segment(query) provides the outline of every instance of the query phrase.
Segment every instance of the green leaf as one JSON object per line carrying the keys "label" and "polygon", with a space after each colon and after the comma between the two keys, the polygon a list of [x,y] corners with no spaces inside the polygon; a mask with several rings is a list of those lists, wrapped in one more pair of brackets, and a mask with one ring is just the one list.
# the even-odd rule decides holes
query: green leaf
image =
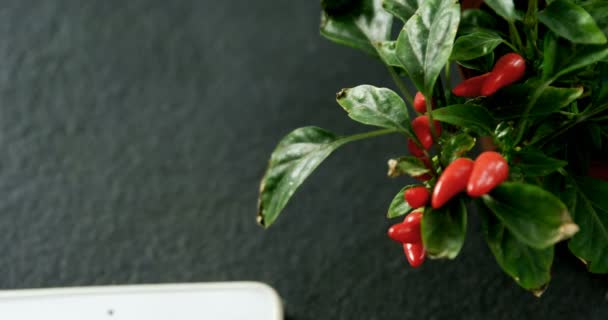
{"label": "green leaf", "polygon": [[401,64],[396,55],[396,41],[384,41],[375,44],[378,53],[386,65],[396,67],[403,68]]}
{"label": "green leaf", "polygon": [[516,165],[521,169],[526,176],[530,177],[541,176],[545,176],[560,169],[567,165],[566,161],[561,160],[550,157],[539,151],[524,151],[516,154],[520,162]]}
{"label": "green leaf", "polygon": [[406,22],[416,11],[418,7],[418,0],[383,0],[382,5],[384,9],[403,21]]}
{"label": "green leaf", "polygon": [[388,219],[394,218],[405,215],[409,213],[413,210],[404,198],[404,193],[408,188],[415,187],[415,185],[409,185],[404,187],[396,194],[391,203],[388,210],[387,217]]}
{"label": "green leaf", "polygon": [[[513,85],[497,92],[494,96],[487,100],[485,104],[489,107],[491,106],[492,114],[497,120],[510,120],[520,118],[526,108],[533,93],[536,88],[534,83],[526,83]],[[547,86],[530,110],[529,117],[533,118],[544,117],[556,112],[569,105],[581,96],[583,92],[583,87],[573,88],[560,88]]]}
{"label": "green leaf", "polygon": [[516,21],[517,17],[513,0],[485,0],[485,3],[491,8],[499,15],[508,21]]}
{"label": "green leaf", "polygon": [[548,137],[557,131],[559,127],[559,124],[554,122],[542,122],[536,130],[530,140],[530,144],[535,144]]}
{"label": "green leaf", "polygon": [[357,5],[348,6],[349,11],[338,14],[331,14],[325,11],[322,12],[320,31],[323,36],[334,42],[362,50],[375,57],[377,54],[373,43],[384,41],[389,39],[392,23],[392,16],[382,8],[382,0],[362,0],[357,2]]}
{"label": "green leaf", "polygon": [[394,129],[413,135],[406,105],[399,95],[387,88],[379,88],[369,85],[362,85],[353,88],[341,90],[337,95],[337,102],[347,111],[350,118],[361,123],[385,128]]}
{"label": "green leaf", "polygon": [[560,64],[554,70],[558,70],[555,75],[553,75],[552,79],[556,79],[573,71],[586,67],[602,60],[608,58],[608,46],[585,45],[587,46],[560,47],[557,60]]}
{"label": "green leaf", "polygon": [[474,148],[476,142],[475,138],[466,133],[460,133],[452,136],[446,141],[442,145],[440,157],[441,163],[446,166],[453,162],[457,158],[461,157]]}
{"label": "green leaf", "polygon": [[406,174],[415,177],[422,175],[429,172],[429,169],[425,165],[419,158],[412,156],[404,156],[399,158],[393,159],[388,160],[388,168],[389,166],[388,175],[390,177],[397,177]]}
{"label": "green leaf", "polygon": [[533,185],[516,182],[504,182],[493,190],[490,194],[482,196],[484,202],[517,239],[530,246],[539,249],[544,249],[561,240],[569,238],[578,231],[578,226],[572,222],[565,205],[556,196],[540,187]]}
{"label": "green leaf", "polygon": [[557,53],[557,38],[554,33],[548,31],[544,37],[543,46],[543,54],[542,75],[542,79],[545,80],[549,78],[554,72],[555,61]]}
{"label": "green leaf", "polygon": [[489,247],[495,257],[497,262],[505,272],[515,280],[524,289],[531,290],[537,295],[543,292],[551,278],[550,272],[554,254],[554,246],[543,249],[536,249],[525,244],[520,241],[495,217],[482,205],[479,205],[478,208],[482,220],[482,229]]}
{"label": "green leaf", "polygon": [[475,32],[458,38],[455,42],[451,57],[452,60],[461,60],[465,61],[474,59],[491,53],[497,46],[503,42],[503,40],[498,34],[482,31],[480,32]]}
{"label": "green leaf", "polygon": [[604,181],[595,179],[588,177],[582,177],[576,179],[574,184],[565,192],[570,193],[570,204],[569,205],[573,219],[580,227],[580,232],[573,237],[569,242],[569,247],[573,254],[574,254],[586,263],[589,271],[595,273],[608,273],[608,183]]}
{"label": "green leaf", "polygon": [[432,96],[435,83],[440,73],[448,61],[451,53],[458,26],[460,15],[460,5],[451,0],[425,0],[421,5],[416,14],[407,21],[397,40],[397,55],[408,75],[418,89],[426,96]]}
{"label": "green leaf", "polygon": [[493,51],[489,54],[472,60],[464,61],[456,61],[456,63],[467,69],[476,70],[481,73],[485,73],[490,71],[493,67],[494,63],[494,55]]}
{"label": "green leaf", "polygon": [[268,227],[274,222],[296,190],[303,182],[318,166],[324,160],[336,149],[346,143],[371,137],[394,132],[394,130],[383,130],[343,137],[339,137],[328,131],[317,127],[303,127],[293,131],[283,138],[272,153],[268,167],[261,182],[258,204],[258,220],[261,225]]}
{"label": "green leaf", "polygon": [[569,105],[580,97],[583,93],[583,87],[569,88],[559,88],[550,86],[546,88],[535,103],[530,112],[529,116],[534,117],[541,116],[545,116],[558,111]]}
{"label": "green leaf", "polygon": [[422,237],[424,246],[428,256],[432,258],[443,258],[454,259],[459,253],[464,243],[466,234],[467,216],[467,211],[463,201],[459,199],[454,199],[439,209],[434,209],[427,207],[423,215],[421,226]]}
{"label": "green leaf", "polygon": [[495,121],[489,112],[485,108],[474,105],[463,104],[459,105],[453,105],[437,109],[432,112],[434,120],[451,124],[456,126],[473,130],[481,134],[491,135],[493,131]]}
{"label": "green leaf", "polygon": [[538,19],[552,31],[558,35],[574,43],[591,44],[603,44],[607,42],[607,38],[602,31],[597,25],[591,15],[581,7],[567,0],[556,0],[550,4],[543,10],[539,12]]}
{"label": "green leaf", "polygon": [[486,29],[489,30],[493,30],[497,29],[497,25],[496,20],[492,15],[482,10],[478,9],[467,9],[461,12],[461,21],[460,21],[458,33],[462,33],[466,34],[472,32]]}
{"label": "green leaf", "polygon": [[608,35],[608,2],[604,1],[591,1],[580,4],[593,18],[599,28],[603,31],[604,35]]}

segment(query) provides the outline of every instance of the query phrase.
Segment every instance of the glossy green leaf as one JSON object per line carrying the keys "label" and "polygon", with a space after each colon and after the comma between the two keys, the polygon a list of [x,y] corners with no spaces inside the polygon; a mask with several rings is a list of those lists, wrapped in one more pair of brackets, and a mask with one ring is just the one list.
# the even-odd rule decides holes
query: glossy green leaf
{"label": "glossy green leaf", "polygon": [[478,9],[465,9],[461,14],[461,21],[460,21],[458,33],[467,34],[476,31],[485,30],[493,30],[497,29],[497,23],[495,18],[490,14],[482,10]]}
{"label": "glossy green leaf", "polygon": [[582,87],[566,88],[546,87],[530,111],[529,116],[535,117],[538,116],[545,116],[558,111],[569,105],[580,97],[584,91]]}
{"label": "glossy green leaf", "polygon": [[[499,91],[485,103],[491,110],[494,117],[499,120],[510,120],[519,118],[523,113],[526,108],[533,93],[536,88],[534,84],[518,84],[510,86]],[[581,96],[583,92],[583,87],[573,88],[560,88],[548,86],[544,89],[542,93],[530,110],[529,117],[535,118],[538,117],[545,117],[569,105]]]}
{"label": "glossy green leaf", "polygon": [[382,41],[384,42],[379,42],[375,44],[377,52],[384,63],[389,66],[397,67],[402,68],[402,66],[396,55],[396,41]]}
{"label": "glossy green leaf", "polygon": [[543,53],[542,76],[543,79],[549,79],[550,75],[554,74],[554,70],[557,51],[558,46],[557,45],[557,38],[554,33],[549,31],[545,36],[543,42]]}
{"label": "glossy green leaf", "polygon": [[587,177],[577,178],[566,192],[570,193],[568,202],[573,219],[580,227],[580,232],[575,235],[569,242],[569,248],[575,255],[585,262],[590,272],[597,273],[608,273],[608,182]]}
{"label": "glossy green leaf", "polygon": [[539,249],[544,249],[561,240],[569,238],[578,231],[578,226],[572,222],[567,209],[560,199],[542,188],[535,185],[513,182],[504,182],[493,190],[490,194],[483,196],[484,202],[517,239],[530,246]]}
{"label": "glossy green leaf", "polygon": [[440,158],[441,163],[445,166],[449,165],[451,163],[456,159],[465,155],[466,153],[474,148],[476,142],[475,138],[466,133],[461,133],[456,135],[451,136],[442,144]]}
{"label": "glossy green leaf", "polygon": [[484,2],[491,8],[499,15],[508,21],[516,21],[517,17],[513,0],[485,0]]}
{"label": "glossy green leaf", "polygon": [[448,61],[451,53],[459,22],[460,14],[460,6],[452,0],[425,0],[421,5],[416,14],[409,19],[401,32],[397,41],[397,55],[408,75],[417,88],[426,96],[432,96],[435,83],[440,73]]}
{"label": "glossy green leaf", "polygon": [[556,79],[571,72],[588,66],[608,58],[608,46],[602,45],[585,45],[587,46],[560,47],[557,60],[559,65],[555,67],[556,72],[551,79]]}
{"label": "glossy green leaf", "polygon": [[380,127],[399,130],[406,133],[411,134],[412,130],[408,112],[405,104],[402,98],[397,94],[391,90],[386,88],[379,88],[369,85],[362,85],[357,87],[341,90],[337,95],[337,102],[347,111],[350,118],[361,123]]}
{"label": "glossy green leaf", "polygon": [[481,134],[492,134],[494,126],[494,120],[490,113],[484,108],[479,106],[464,104],[460,105],[453,105],[437,109],[433,111],[433,118],[438,121],[448,123],[456,126],[473,130]]}
{"label": "glossy green leaf", "polygon": [[390,177],[397,177],[403,175],[408,175],[414,177],[422,175],[429,172],[429,170],[422,161],[418,157],[410,156],[405,156],[394,159],[390,159],[388,162],[388,168],[389,166],[388,175]]}
{"label": "glossy green leaf", "polygon": [[476,70],[480,72],[480,73],[484,73],[488,72],[492,70],[494,64],[494,60],[495,56],[493,52],[489,54],[472,60],[465,61],[457,60],[456,63],[467,69]]}
{"label": "glossy green leaf", "polygon": [[418,0],[383,0],[382,5],[384,9],[400,19],[405,22],[415,13],[418,7]]}
{"label": "glossy green leaf", "polygon": [[593,17],[593,18],[599,28],[603,31],[604,35],[608,36],[608,1],[604,1],[598,0],[600,1],[588,1],[580,5]]}
{"label": "glossy green leaf", "polygon": [[494,141],[501,149],[506,150],[510,150],[514,147],[515,141],[515,131],[513,126],[508,122],[500,122],[496,127],[494,133]]}
{"label": "glossy green leaf", "polygon": [[326,12],[322,12],[320,31],[323,36],[334,42],[362,50],[371,55],[378,55],[373,44],[377,42],[388,40],[392,25],[392,16],[382,8],[382,0],[360,0],[356,6],[349,6],[349,12],[341,12],[337,15],[332,15]]}
{"label": "glossy green leaf", "polygon": [[455,42],[451,57],[452,60],[459,60],[463,61],[470,60],[486,55],[492,52],[497,46],[503,42],[503,40],[498,34],[481,31],[480,32],[476,32],[459,37]]}
{"label": "glossy green leaf", "polygon": [[559,126],[559,124],[554,122],[542,122],[534,132],[533,136],[530,140],[530,144],[535,144],[541,141],[542,141],[548,137],[552,134],[555,133]]}
{"label": "glossy green leaf", "polygon": [[427,207],[423,215],[421,226],[422,237],[424,246],[429,257],[434,258],[443,258],[454,259],[459,253],[464,243],[466,234],[467,216],[467,211],[464,202],[459,199],[454,199],[439,209],[434,209]]}
{"label": "glossy green leaf", "polygon": [[404,197],[404,193],[408,188],[415,187],[415,185],[409,185],[402,188],[395,196],[391,202],[388,210],[387,217],[388,219],[394,218],[405,215],[411,212],[414,209],[406,202]]}
{"label": "glossy green leaf", "polygon": [[543,292],[552,277],[550,273],[554,255],[554,246],[543,249],[536,249],[525,244],[520,241],[494,216],[482,204],[478,206],[481,218],[483,232],[489,247],[497,262],[505,272],[515,280],[519,285],[525,289],[530,290],[537,295]]}
{"label": "glossy green leaf", "polygon": [[566,39],[575,43],[590,44],[603,44],[607,42],[607,38],[602,31],[597,25],[591,15],[581,7],[568,0],[556,0],[550,4],[543,10],[539,12],[538,17],[539,21],[545,25],[556,34]]}
{"label": "glossy green leaf", "polygon": [[339,137],[328,131],[317,127],[303,127],[293,131],[283,138],[272,153],[268,166],[260,185],[260,193],[258,203],[258,222],[266,227],[270,226],[276,219],[297,189],[316,168],[326,158],[336,149],[346,143],[366,138],[394,132],[393,130],[382,130],[344,137]]}
{"label": "glossy green leaf", "polygon": [[517,157],[519,161],[517,165],[523,172],[526,176],[530,177],[541,176],[545,176],[560,169],[567,165],[566,161],[550,157],[539,151],[525,151],[516,153],[516,157]]}

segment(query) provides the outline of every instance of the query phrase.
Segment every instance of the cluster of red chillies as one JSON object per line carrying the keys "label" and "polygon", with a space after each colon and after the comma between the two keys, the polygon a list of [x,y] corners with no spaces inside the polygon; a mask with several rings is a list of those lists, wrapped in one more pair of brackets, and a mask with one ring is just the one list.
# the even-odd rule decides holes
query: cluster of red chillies
{"label": "cluster of red chillies", "polygon": [[[412,267],[418,267],[425,261],[426,253],[422,243],[421,224],[424,209],[430,201],[432,209],[439,209],[460,192],[466,191],[469,196],[475,198],[486,194],[508,178],[509,170],[508,162],[501,154],[493,151],[487,151],[480,154],[475,161],[462,157],[456,159],[445,168],[439,177],[431,193],[425,186],[418,186],[406,189],[404,193],[405,201],[415,210],[406,216],[403,222],[394,225],[389,228],[388,233],[390,238],[402,244],[407,260]],[[454,95],[464,97],[490,96],[500,89],[513,83],[524,77],[526,66],[525,61],[519,54],[510,53],[501,57],[496,63],[491,72],[462,81],[451,91]],[[425,114],[415,118],[412,122],[413,130],[421,145],[408,138],[408,148],[411,154],[421,159],[428,168],[432,170],[431,161],[427,152],[432,146],[434,142],[429,119]],[[414,98],[414,109],[420,113],[426,113],[426,99],[419,91]],[[435,135],[440,136],[441,130],[439,122],[434,121]],[[430,174],[426,174],[414,178],[424,181],[430,180]],[[432,101],[433,108],[436,106]]]}

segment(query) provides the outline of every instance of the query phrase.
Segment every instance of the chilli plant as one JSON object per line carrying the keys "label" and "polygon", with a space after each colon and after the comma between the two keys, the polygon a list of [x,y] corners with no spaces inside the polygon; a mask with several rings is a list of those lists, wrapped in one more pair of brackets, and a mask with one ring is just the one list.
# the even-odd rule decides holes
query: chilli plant
{"label": "chilli plant", "polygon": [[[380,129],[344,136],[313,126],[296,129],[282,139],[272,154],[260,187],[258,220],[266,228],[273,223],[296,190],[318,165],[335,150],[346,143],[391,134],[402,135],[410,154],[388,160],[388,177],[408,175],[418,180],[418,184],[405,186],[392,198],[387,215],[389,219],[406,217],[388,230],[389,237],[400,243],[411,266],[420,266],[426,257],[454,259],[462,248],[466,231],[468,209],[480,216],[485,239],[499,266],[522,287],[540,296],[548,285],[556,242],[567,240],[570,251],[583,262],[591,273],[608,273],[608,181],[608,165],[604,156],[608,147],[608,2],[604,0],[554,0],[540,1],[486,0],[478,9],[463,9],[457,0],[322,0],[321,34],[332,41],[364,51],[384,64],[400,92],[365,84],[337,92],[337,102],[353,120]],[[450,70],[454,62],[468,78],[450,88]],[[408,77],[418,92],[413,94],[403,82]],[[482,152],[476,156],[475,146],[485,141]],[[394,23],[403,25],[397,36],[392,30]]]}

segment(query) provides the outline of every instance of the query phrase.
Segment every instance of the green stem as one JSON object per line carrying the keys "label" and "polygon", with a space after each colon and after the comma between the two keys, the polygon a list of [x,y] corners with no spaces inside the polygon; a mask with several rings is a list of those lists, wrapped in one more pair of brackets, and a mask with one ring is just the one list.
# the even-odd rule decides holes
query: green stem
{"label": "green stem", "polygon": [[505,40],[501,41],[515,52],[519,51],[518,50],[511,42]]}
{"label": "green stem", "polygon": [[520,52],[523,47],[523,45],[521,39],[514,22],[513,21],[509,21],[509,31],[511,39],[511,43],[512,41],[520,50],[517,51]]}
{"label": "green stem", "polygon": [[426,115],[428,115],[428,117],[430,128],[431,134],[433,138],[433,140],[436,144],[439,141],[438,138],[436,127],[435,128],[432,112],[432,99],[425,99],[426,101]]}
{"label": "green stem", "polygon": [[[370,138],[394,133],[403,133],[402,131],[395,129],[382,129],[379,130],[368,132],[353,135],[342,138],[343,143],[351,142]],[[421,145],[417,138],[415,138],[414,141],[429,159],[431,159],[427,151]],[[431,173],[434,176],[436,176],[436,169],[431,161],[432,168]]]}
{"label": "green stem", "polygon": [[[542,146],[548,142],[558,137],[576,125],[586,121],[591,117],[608,109],[608,103],[595,109],[587,114],[581,114],[578,118],[574,120],[569,122],[563,126],[556,132],[543,141]],[[591,119],[598,122],[600,118],[605,118],[606,117],[602,117],[597,119]]]}
{"label": "green stem", "polygon": [[447,63],[445,69],[446,89],[447,91],[451,91],[451,79],[450,75],[451,71],[451,63]]}
{"label": "green stem", "polygon": [[404,97],[406,101],[409,105],[413,107],[413,96],[409,90],[406,85],[400,77],[395,70],[395,68],[390,66],[387,66],[389,72],[394,82]]}
{"label": "green stem", "polygon": [[544,83],[537,87],[529,101],[527,106],[522,115],[518,128],[518,133],[515,140],[515,145],[517,145],[522,139],[528,124],[528,118],[531,110],[534,105],[542,94],[545,89],[549,86],[552,81],[551,80]]}
{"label": "green stem", "polygon": [[440,76],[439,76],[437,80],[437,84],[435,87],[433,97],[436,97],[440,100],[438,101],[440,106],[447,106],[447,100],[445,94],[446,90],[444,87],[443,82]]}
{"label": "green stem", "polygon": [[596,119],[592,119],[589,121],[598,122],[608,120],[608,116],[602,116],[604,117],[594,118]]}
{"label": "green stem", "polygon": [[351,135],[352,136],[343,137],[345,143],[346,142],[350,142],[354,141],[361,140],[378,136],[395,133],[401,133],[402,131],[395,129],[383,129],[379,130],[373,131],[357,134]]}

